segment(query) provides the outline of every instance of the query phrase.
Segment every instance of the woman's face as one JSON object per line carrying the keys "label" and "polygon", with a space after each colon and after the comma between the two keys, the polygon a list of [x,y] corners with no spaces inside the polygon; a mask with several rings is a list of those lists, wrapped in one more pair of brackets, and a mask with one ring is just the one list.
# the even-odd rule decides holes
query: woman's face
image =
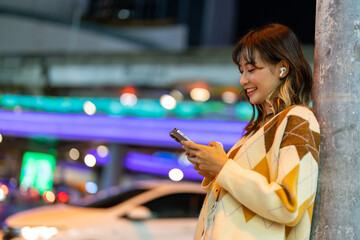
{"label": "woman's face", "polygon": [[248,63],[243,59],[241,58],[239,67],[241,74],[240,84],[244,87],[245,92],[248,97],[251,104],[265,104],[267,98],[273,90],[274,90],[279,86],[281,82],[279,74],[278,66],[273,67],[271,72],[269,64],[263,62],[258,53],[259,52],[255,52],[255,59],[256,67]]}

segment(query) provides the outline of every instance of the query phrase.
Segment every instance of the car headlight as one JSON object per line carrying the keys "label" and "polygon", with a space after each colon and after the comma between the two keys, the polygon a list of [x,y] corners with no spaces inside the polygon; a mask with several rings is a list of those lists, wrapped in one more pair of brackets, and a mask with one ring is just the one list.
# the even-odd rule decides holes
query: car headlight
{"label": "car headlight", "polygon": [[48,227],[44,226],[34,227],[25,226],[20,229],[20,236],[27,240],[47,240],[54,236],[58,233],[58,229],[55,227]]}
{"label": "car headlight", "polygon": [[16,228],[6,226],[6,228],[4,228],[4,234],[3,239],[7,240],[16,239],[21,240],[19,239],[28,240],[48,240],[54,236],[59,232],[58,228],[54,227],[49,227],[43,226],[33,227],[27,226]]}

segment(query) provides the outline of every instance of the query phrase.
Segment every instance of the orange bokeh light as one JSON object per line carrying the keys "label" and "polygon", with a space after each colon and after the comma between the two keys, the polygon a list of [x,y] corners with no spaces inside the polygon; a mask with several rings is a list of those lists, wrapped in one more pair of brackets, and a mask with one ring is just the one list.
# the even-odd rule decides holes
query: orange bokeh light
{"label": "orange bokeh light", "polygon": [[55,194],[51,191],[48,191],[44,192],[43,196],[45,200],[51,203],[55,202]]}
{"label": "orange bokeh light", "polygon": [[8,195],[9,194],[9,190],[7,186],[3,184],[1,184],[0,188],[1,188],[4,194],[4,195]]}
{"label": "orange bokeh light", "polygon": [[135,94],[136,93],[135,88],[131,86],[128,86],[124,88],[122,92],[122,94],[128,93],[129,94]]}

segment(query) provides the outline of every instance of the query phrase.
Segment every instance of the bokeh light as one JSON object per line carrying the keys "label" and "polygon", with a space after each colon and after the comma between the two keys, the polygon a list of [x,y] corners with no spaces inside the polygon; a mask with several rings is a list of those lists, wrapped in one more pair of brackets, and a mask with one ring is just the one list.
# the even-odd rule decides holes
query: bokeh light
{"label": "bokeh light", "polygon": [[37,227],[39,233],[40,239],[50,239],[55,235],[59,232],[58,231],[57,228],[53,227],[39,226],[41,227]]}
{"label": "bokeh light", "polygon": [[193,88],[190,92],[190,96],[194,101],[203,102],[204,102],[210,99],[210,94],[209,90],[208,90],[204,88]]}
{"label": "bokeh light", "polygon": [[45,191],[43,195],[43,198],[47,201],[51,203],[55,202],[56,197],[54,193],[51,191]]}
{"label": "bokeh light", "polygon": [[120,97],[120,101],[122,105],[131,107],[132,106],[136,105],[137,101],[137,96],[135,94],[131,93],[123,93]]}
{"label": "bokeh light", "polygon": [[131,14],[131,11],[128,9],[121,9],[118,13],[118,18],[123,20],[126,19],[130,18]]}
{"label": "bokeh light", "polygon": [[2,189],[0,189],[0,201],[1,201],[5,200],[6,196],[4,193]]}
{"label": "bokeh light", "polygon": [[91,154],[87,154],[84,159],[85,164],[89,167],[91,167],[95,166],[96,162],[96,160],[95,156]]}
{"label": "bokeh light", "polygon": [[98,187],[96,183],[92,182],[87,182],[85,185],[85,190],[89,193],[94,194],[98,191]]}
{"label": "bokeh light", "polygon": [[183,101],[184,97],[184,95],[178,90],[172,90],[170,93],[171,96],[175,98],[175,100],[179,102],[179,101]]}
{"label": "bokeh light", "polygon": [[63,203],[64,203],[68,202],[69,198],[67,193],[63,192],[59,192],[57,198],[58,196],[58,200]]}
{"label": "bokeh light", "polygon": [[29,227],[23,227],[21,230],[21,234],[23,237],[24,238],[30,240],[34,240],[38,239],[39,235],[38,231],[36,229]]}
{"label": "bokeh light", "polygon": [[38,227],[31,227],[28,226],[21,228],[20,232],[22,237],[22,239],[31,240],[37,240],[41,239],[43,240],[52,238],[52,237],[58,233],[58,232],[57,228],[53,227],[40,226]]}
{"label": "bokeh light", "polygon": [[5,184],[1,184],[0,188],[6,196],[7,195],[9,194],[9,189]]}
{"label": "bokeh light", "polygon": [[89,115],[94,115],[96,112],[96,108],[95,104],[90,101],[86,101],[83,106],[84,112]]}
{"label": "bokeh light", "polygon": [[0,136],[0,144],[3,140],[3,137],[1,133]]}
{"label": "bokeh light", "polygon": [[175,108],[177,103],[176,99],[172,96],[167,94],[165,94],[160,97],[160,103],[162,106],[163,107],[168,110],[171,110]]}
{"label": "bokeh light", "polygon": [[238,95],[234,92],[230,91],[226,91],[222,93],[221,97],[224,102],[228,104],[232,104],[236,103],[238,99]]}
{"label": "bokeh light", "polygon": [[103,145],[99,145],[96,149],[97,153],[100,157],[105,158],[107,155],[108,157],[109,151],[108,147],[107,147]]}
{"label": "bokeh light", "polygon": [[69,155],[72,160],[78,160],[80,156],[80,154],[79,150],[78,150],[75,148],[71,148],[69,152]]}
{"label": "bokeh light", "polygon": [[178,181],[182,180],[184,176],[183,172],[179,169],[177,168],[172,169],[170,170],[168,176],[169,174],[169,178],[173,181]]}

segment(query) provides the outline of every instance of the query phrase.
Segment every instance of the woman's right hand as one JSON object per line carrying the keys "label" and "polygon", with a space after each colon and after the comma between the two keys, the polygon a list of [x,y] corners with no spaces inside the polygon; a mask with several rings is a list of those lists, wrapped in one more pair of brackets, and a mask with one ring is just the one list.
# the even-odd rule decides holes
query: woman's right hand
{"label": "woman's right hand", "polygon": [[185,151],[188,160],[192,163],[198,166],[199,170],[217,174],[221,171],[222,168],[228,160],[227,155],[223,148],[221,143],[215,142],[210,142],[209,145],[197,144],[193,142],[187,141],[181,141],[182,147]]}
{"label": "woman's right hand", "polygon": [[214,178],[217,175],[214,173],[202,170],[199,169],[199,166],[196,162],[194,165],[194,168],[198,173],[199,174],[205,177],[210,179],[210,180]]}

